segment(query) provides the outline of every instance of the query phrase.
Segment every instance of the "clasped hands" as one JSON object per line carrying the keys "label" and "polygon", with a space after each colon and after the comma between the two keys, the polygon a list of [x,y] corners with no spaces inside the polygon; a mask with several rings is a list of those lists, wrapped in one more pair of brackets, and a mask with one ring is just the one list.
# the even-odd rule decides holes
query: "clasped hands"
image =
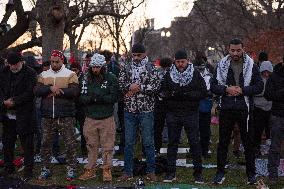
{"label": "clasped hands", "polygon": [[50,89],[52,93],[48,95],[49,97],[58,96],[65,93],[64,92],[64,91],[58,87],[54,85],[55,86],[50,86]]}
{"label": "clasped hands", "polygon": [[238,96],[243,94],[242,88],[241,88],[238,86],[230,86],[226,88],[227,97],[228,96]]}
{"label": "clasped hands", "polygon": [[124,95],[127,97],[131,97],[132,96],[141,90],[141,89],[140,85],[136,83],[132,83],[129,88],[129,91]]}

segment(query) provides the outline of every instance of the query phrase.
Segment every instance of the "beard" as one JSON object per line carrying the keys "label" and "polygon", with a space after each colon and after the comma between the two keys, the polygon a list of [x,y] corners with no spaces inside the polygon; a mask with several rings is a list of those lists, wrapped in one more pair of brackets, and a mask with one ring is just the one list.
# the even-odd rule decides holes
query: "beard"
{"label": "beard", "polygon": [[238,61],[242,58],[239,56],[233,56],[232,60],[233,59],[234,61]]}
{"label": "beard", "polygon": [[11,69],[10,67],[10,71],[15,74],[16,73],[20,72],[22,68],[22,64],[21,66],[15,69]]}
{"label": "beard", "polygon": [[96,76],[100,75],[101,72],[99,71],[95,71],[92,73]]}

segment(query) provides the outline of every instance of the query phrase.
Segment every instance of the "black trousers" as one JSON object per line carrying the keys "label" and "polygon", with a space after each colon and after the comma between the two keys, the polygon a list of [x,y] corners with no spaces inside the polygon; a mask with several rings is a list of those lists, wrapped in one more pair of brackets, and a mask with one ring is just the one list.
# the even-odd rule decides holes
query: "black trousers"
{"label": "black trousers", "polygon": [[181,135],[182,128],[184,127],[186,134],[190,144],[190,154],[191,152],[193,158],[194,172],[193,174],[197,174],[202,172],[201,146],[200,145],[198,122],[199,121],[198,116],[198,112],[193,112],[190,114],[185,116],[181,116],[177,115],[174,113],[167,113],[166,119],[168,130],[168,134],[169,140],[167,152],[168,172],[171,173],[175,173],[176,171],[176,163],[179,140]]}
{"label": "black trousers", "polygon": [[244,147],[245,153],[244,151],[246,163],[246,172],[247,176],[254,176],[255,174],[255,162],[254,143],[253,141],[254,137],[254,130],[251,124],[252,124],[252,120],[250,118],[248,129],[247,131],[247,119],[248,113],[245,111],[226,111],[222,110],[220,111],[219,122],[220,122],[219,127],[219,140],[217,152],[217,171],[220,172],[224,172],[226,161],[227,163],[228,146],[230,143],[231,135],[233,130],[236,123],[239,127],[242,143]]}
{"label": "black trousers", "polygon": [[211,112],[199,112],[199,122],[200,140],[202,152],[203,155],[208,153],[210,140],[211,134],[211,126],[210,128],[211,120]]}
{"label": "black trousers", "polygon": [[33,167],[34,157],[34,146],[33,141],[34,135],[33,133],[22,135],[24,134],[18,133],[16,131],[16,120],[12,120],[5,117],[4,116],[3,123],[3,136],[2,134],[3,141],[4,161],[5,170],[6,169],[14,169],[14,165],[13,163],[14,157],[15,143],[17,139],[17,136],[19,136],[20,142],[22,147],[24,151],[24,159],[25,171],[32,171]]}
{"label": "black trousers", "polygon": [[254,125],[255,135],[254,139],[255,143],[255,147],[258,152],[260,151],[260,147],[263,131],[268,129],[268,131],[266,133],[266,137],[269,138],[270,138],[270,133],[269,124],[271,113],[271,111],[265,111],[259,108],[255,107],[254,110],[254,115],[253,113],[254,121]]}
{"label": "black trousers", "polygon": [[269,150],[268,161],[268,166],[269,177],[272,177],[277,178],[278,176],[278,168],[280,164],[280,160],[281,148],[282,143],[284,139],[284,117],[280,117],[272,115],[271,118],[271,145]]}
{"label": "black trousers", "polygon": [[154,135],[155,147],[155,151],[160,152],[160,148],[162,147],[162,141],[163,135],[162,137],[163,130],[165,126],[166,114],[166,109],[167,109],[164,103],[157,101],[156,102],[154,112]]}

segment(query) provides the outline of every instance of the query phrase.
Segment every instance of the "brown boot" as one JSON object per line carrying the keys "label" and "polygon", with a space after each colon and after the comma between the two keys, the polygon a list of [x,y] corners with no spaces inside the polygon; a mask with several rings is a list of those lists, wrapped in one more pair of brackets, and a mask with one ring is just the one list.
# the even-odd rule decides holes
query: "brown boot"
{"label": "brown boot", "polygon": [[106,182],[111,182],[112,180],[112,175],[111,168],[103,168],[103,181]]}
{"label": "brown boot", "polygon": [[77,179],[82,180],[84,180],[82,181],[88,180],[92,178],[95,178],[96,177],[96,173],[95,169],[85,169],[84,173]]}

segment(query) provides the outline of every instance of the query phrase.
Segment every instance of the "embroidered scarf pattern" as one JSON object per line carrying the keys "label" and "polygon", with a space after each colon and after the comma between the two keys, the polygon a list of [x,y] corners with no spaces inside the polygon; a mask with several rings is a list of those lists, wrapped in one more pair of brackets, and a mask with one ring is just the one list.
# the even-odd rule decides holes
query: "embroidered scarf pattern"
{"label": "embroidered scarf pattern", "polygon": [[172,65],[170,69],[170,76],[173,82],[179,84],[180,86],[184,86],[188,85],[191,81],[193,77],[193,75],[194,69],[193,64],[188,64],[188,65],[187,69],[183,72],[179,72],[176,67],[175,65]]}

